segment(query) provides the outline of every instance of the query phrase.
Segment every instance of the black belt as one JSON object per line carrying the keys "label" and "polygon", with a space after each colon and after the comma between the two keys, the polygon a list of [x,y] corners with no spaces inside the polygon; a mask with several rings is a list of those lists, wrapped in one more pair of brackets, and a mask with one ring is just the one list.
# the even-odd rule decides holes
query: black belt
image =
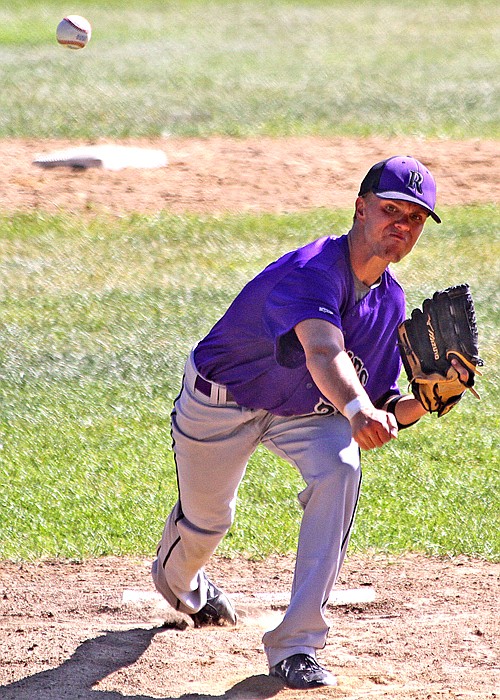
{"label": "black belt", "polygon": [[[195,389],[199,391],[203,394],[209,398],[211,398],[212,394],[212,383],[197,374],[194,385]],[[226,388],[226,402],[235,402],[235,400],[229,389]]]}

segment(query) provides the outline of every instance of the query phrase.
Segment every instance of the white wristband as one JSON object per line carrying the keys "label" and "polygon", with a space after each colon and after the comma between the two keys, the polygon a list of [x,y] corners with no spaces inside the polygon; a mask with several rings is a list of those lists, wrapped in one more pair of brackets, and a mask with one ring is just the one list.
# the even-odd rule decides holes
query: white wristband
{"label": "white wristband", "polygon": [[356,397],[345,405],[343,411],[344,416],[349,420],[350,420],[360,411],[365,408],[368,408],[370,402],[365,398]]}

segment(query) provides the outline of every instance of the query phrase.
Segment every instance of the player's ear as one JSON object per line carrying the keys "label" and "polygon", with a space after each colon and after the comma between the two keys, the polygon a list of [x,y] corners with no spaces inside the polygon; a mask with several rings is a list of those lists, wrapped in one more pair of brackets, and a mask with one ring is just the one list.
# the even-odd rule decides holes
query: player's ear
{"label": "player's ear", "polygon": [[359,196],[358,196],[355,203],[355,218],[363,220],[364,218],[366,206],[366,202],[364,198]]}

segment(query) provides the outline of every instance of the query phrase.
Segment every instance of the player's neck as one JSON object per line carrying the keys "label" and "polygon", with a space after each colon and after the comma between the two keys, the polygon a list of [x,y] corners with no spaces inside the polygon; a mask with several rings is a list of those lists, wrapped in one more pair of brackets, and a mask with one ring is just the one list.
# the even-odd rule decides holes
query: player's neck
{"label": "player's neck", "polygon": [[369,287],[373,286],[380,278],[387,267],[387,262],[381,258],[372,254],[363,248],[356,235],[354,227],[348,234],[349,253],[352,271],[357,278],[359,280]]}

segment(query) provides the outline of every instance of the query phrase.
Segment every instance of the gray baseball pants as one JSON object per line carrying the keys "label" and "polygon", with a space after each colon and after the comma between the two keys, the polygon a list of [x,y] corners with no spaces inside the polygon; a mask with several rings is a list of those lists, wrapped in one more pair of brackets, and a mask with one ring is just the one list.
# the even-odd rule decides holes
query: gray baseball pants
{"label": "gray baseball pants", "polygon": [[265,633],[263,641],[270,667],[295,653],[316,654],[316,650],[324,647],[329,628],[324,613],[330,592],[342,566],[355,513],[361,481],[359,448],[352,438],[349,422],[341,415],[306,415],[280,418],[264,410],[247,409],[226,400],[224,387],[213,383],[210,398],[195,389],[196,370],[191,355],[186,365],[182,391],[175,402],[172,414],[172,431],[180,497],[167,520],[152,571],[156,587],[175,609],[188,614],[196,612],[206,604],[207,586],[203,568],[234,521],[237,491],[244,474],[248,460],[260,443],[292,464],[300,471],[307,487],[297,496],[303,510],[290,603],[282,621],[275,629]]}

